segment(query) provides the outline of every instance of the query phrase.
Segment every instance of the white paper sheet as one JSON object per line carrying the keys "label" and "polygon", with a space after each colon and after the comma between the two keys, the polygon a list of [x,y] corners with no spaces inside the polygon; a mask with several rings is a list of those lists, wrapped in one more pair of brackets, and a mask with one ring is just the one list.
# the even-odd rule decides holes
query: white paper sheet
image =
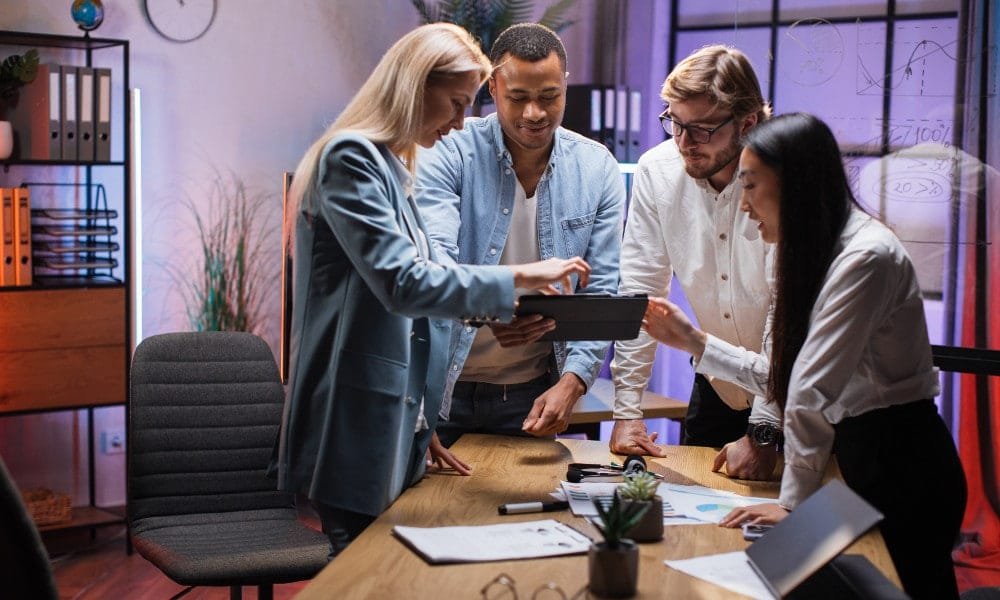
{"label": "white paper sheet", "polygon": [[[593,522],[601,523],[592,500],[596,498],[600,502],[606,506],[612,501],[614,491],[620,483],[594,482],[575,483],[562,482],[564,495],[569,499],[570,508],[574,515],[587,517]],[[665,484],[661,483],[658,488],[658,493],[663,499],[663,521],[665,526],[699,524],[707,524],[708,521],[689,518],[677,511],[663,495]]]}
{"label": "white paper sheet", "polygon": [[763,503],[774,503],[776,499],[743,496],[733,493],[696,485],[692,486],[667,483],[662,483],[658,493],[662,496],[665,502],[669,502],[678,513],[690,518],[711,523],[718,523],[734,508]]}
{"label": "white paper sheet", "polygon": [[592,542],[586,535],[556,520],[548,519],[535,521],[477,526],[434,527],[430,528],[395,526],[392,531],[429,562],[480,562],[554,556],[586,553]]}
{"label": "white paper sheet", "polygon": [[744,595],[760,600],[776,600],[751,566],[745,552],[740,551],[680,560],[668,560],[664,561],[667,566],[692,576]]}

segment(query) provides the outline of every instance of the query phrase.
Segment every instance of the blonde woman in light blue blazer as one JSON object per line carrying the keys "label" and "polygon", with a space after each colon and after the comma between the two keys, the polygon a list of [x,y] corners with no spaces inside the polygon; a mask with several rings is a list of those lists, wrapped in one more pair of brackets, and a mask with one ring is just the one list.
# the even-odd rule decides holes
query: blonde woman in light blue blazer
{"label": "blonde woman in light blue blazer", "polygon": [[277,457],[279,488],[306,494],[316,506],[335,555],[425,471],[425,457],[466,470],[433,436],[445,380],[449,329],[446,319],[510,321],[515,309],[514,287],[555,291],[555,283],[572,290],[578,277],[585,284],[591,268],[580,258],[556,259],[511,267],[438,264],[411,195],[416,145],[429,147],[452,129],[461,129],[465,111],[490,73],[490,64],[469,34],[459,27],[438,23],[419,27],[397,41],[341,115],[307,152],[295,172],[286,222],[293,247],[293,306],[291,330],[291,370]]}

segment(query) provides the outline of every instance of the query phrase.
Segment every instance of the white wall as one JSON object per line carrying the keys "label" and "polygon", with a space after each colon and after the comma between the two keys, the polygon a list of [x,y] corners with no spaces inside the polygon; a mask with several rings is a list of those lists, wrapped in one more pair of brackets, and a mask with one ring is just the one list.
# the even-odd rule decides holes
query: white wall
{"label": "white wall", "polygon": [[[192,268],[197,246],[188,229],[189,219],[177,199],[187,196],[198,202],[204,200],[214,170],[235,172],[257,192],[269,194],[273,201],[268,216],[274,228],[279,227],[281,173],[294,167],[307,146],[340,111],[392,42],[419,23],[415,10],[404,0],[300,0],[295,2],[235,1],[219,0],[215,24],[202,39],[186,44],[175,44],[160,37],[145,20],[140,0],[104,0],[105,20],[94,37],[123,38],[131,41],[131,85],[142,90],[143,106],[142,135],[144,218],[143,277],[144,335],[188,329],[181,299],[163,265],[172,265],[183,270]],[[81,414],[65,412],[0,419],[0,453],[22,487],[41,485],[73,494],[77,504],[86,502],[86,432]],[[72,35],[81,34],[71,19],[68,0],[2,1],[0,29]],[[124,455],[98,456],[98,504],[124,503]],[[122,408],[97,410],[97,431],[123,429]],[[265,337],[273,344],[277,341],[278,307],[273,309]],[[72,171],[64,175],[73,181],[79,174]],[[278,265],[278,253],[270,254]]]}

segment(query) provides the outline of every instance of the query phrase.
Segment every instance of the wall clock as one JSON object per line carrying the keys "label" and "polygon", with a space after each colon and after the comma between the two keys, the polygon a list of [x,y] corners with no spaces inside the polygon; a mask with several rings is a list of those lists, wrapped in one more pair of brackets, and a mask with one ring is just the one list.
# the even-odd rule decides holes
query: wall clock
{"label": "wall clock", "polygon": [[213,23],[217,10],[217,0],[143,0],[146,17],[154,29],[162,36],[168,40],[181,43],[194,41],[202,37],[209,29]]}

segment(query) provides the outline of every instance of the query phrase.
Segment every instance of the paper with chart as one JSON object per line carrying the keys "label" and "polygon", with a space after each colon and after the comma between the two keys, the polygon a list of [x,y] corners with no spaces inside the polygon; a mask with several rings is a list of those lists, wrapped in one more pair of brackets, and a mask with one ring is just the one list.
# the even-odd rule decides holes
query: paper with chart
{"label": "paper with chart", "polygon": [[553,519],[479,526],[424,527],[394,526],[393,533],[430,563],[479,562],[545,557],[586,553],[592,542],[590,538],[569,526]]}
{"label": "paper with chart", "polygon": [[725,588],[731,591],[760,600],[776,600],[750,565],[746,552],[739,551],[681,560],[668,560],[664,561],[667,566],[692,576]]}
{"label": "paper with chart", "polygon": [[668,483],[661,483],[659,493],[663,497],[665,502],[669,501],[678,514],[682,514],[687,517],[710,523],[718,523],[734,508],[749,506],[755,504],[777,502],[772,498],[766,498],[743,496],[734,493],[696,485],[684,485]]}
{"label": "paper with chart", "polygon": [[[614,491],[620,484],[616,482],[590,482],[578,483],[562,482],[562,490],[564,495],[570,503],[570,508],[574,515],[588,517],[593,521],[598,520],[597,511],[592,500],[596,499],[606,507],[611,503]],[[657,492],[663,500],[663,521],[665,526],[692,524],[702,524],[706,521],[691,519],[675,510],[663,494],[663,483],[661,483]]]}

